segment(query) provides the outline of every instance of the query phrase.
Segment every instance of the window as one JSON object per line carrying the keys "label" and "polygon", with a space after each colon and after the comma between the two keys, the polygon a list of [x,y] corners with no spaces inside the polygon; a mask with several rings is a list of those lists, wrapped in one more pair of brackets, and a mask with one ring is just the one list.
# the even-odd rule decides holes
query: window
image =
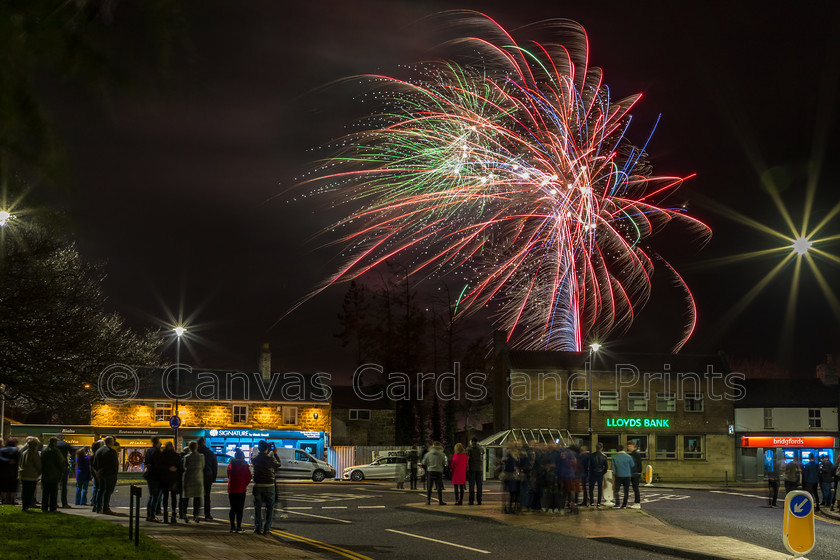
{"label": "window", "polygon": [[604,453],[610,456],[617,452],[617,447],[619,444],[619,434],[598,434],[598,442],[602,444]]}
{"label": "window", "polygon": [[282,406],[282,423],[285,425],[298,425],[298,407],[294,406]]}
{"label": "window", "polygon": [[822,428],[821,421],[821,409],[808,409],[809,428]]}
{"label": "window", "polygon": [[574,391],[570,391],[570,410],[589,410],[589,391],[576,391],[572,390]]}
{"label": "window", "polygon": [[154,421],[157,422],[168,421],[172,414],[173,407],[172,403],[155,403],[154,414]]}
{"label": "window", "polygon": [[675,394],[670,392],[665,393],[657,393],[656,410],[660,412],[671,412],[675,411]]}
{"label": "window", "polygon": [[306,453],[301,451],[295,451],[295,459],[296,461],[305,462],[314,462],[312,458]]}
{"label": "window", "polygon": [[248,409],[247,405],[233,405],[233,416],[232,423],[246,423],[248,415]]}
{"label": "window", "polygon": [[349,409],[349,420],[370,420],[371,416],[371,411],[368,409]]}
{"label": "window", "polygon": [[619,411],[619,393],[615,391],[599,391],[599,410],[606,411]]}
{"label": "window", "polygon": [[644,392],[628,392],[628,411],[633,411],[637,412],[642,411],[647,411],[648,407],[647,398],[647,394]]}
{"label": "window", "polygon": [[764,429],[773,429],[773,408],[764,408]]}
{"label": "window", "polygon": [[699,435],[686,435],[682,437],[684,442],[683,459],[705,459],[705,450],[703,436]]}
{"label": "window", "polygon": [[627,437],[627,441],[633,441],[642,458],[647,459],[648,457],[648,435],[630,435]]}
{"label": "window", "polygon": [[656,459],[677,459],[677,450],[676,435],[656,435]]}
{"label": "window", "polygon": [[704,408],[703,397],[703,393],[686,393],[684,397],[685,405],[685,412],[703,412]]}

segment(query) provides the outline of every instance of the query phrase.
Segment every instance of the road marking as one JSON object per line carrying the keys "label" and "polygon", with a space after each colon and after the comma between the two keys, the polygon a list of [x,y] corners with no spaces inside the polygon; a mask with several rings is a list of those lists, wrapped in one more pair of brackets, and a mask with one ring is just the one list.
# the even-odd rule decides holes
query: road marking
{"label": "road marking", "polygon": [[322,509],[347,509],[347,506],[322,506]]}
{"label": "road marking", "polygon": [[490,554],[490,551],[483,550],[474,548],[445,541],[435,539],[428,537],[413,534],[392,529],[385,529],[387,531],[403,535],[425,540],[460,548],[480,553]]}
{"label": "road marking", "polygon": [[294,540],[332,552],[353,560],[372,560],[371,558],[337,546],[322,542],[279,530],[271,530],[272,534],[292,540]]}
{"label": "road marking", "polygon": [[302,510],[300,509],[311,510],[312,508],[312,506],[291,506],[284,509],[291,510]]}
{"label": "road marking", "polygon": [[360,509],[373,509],[377,508],[384,509],[387,507],[383,505],[361,505],[357,507]]}
{"label": "road marking", "polygon": [[325,516],[308,513],[306,513],[295,511],[283,510],[290,514],[305,516],[326,519],[336,521],[349,524],[352,523],[351,521],[342,519],[329,517]]}
{"label": "road marking", "polygon": [[724,491],[719,491],[711,490],[710,493],[713,493],[730,495],[746,497],[761,499],[766,501],[768,499],[767,496],[760,496],[752,494],[741,493]]}

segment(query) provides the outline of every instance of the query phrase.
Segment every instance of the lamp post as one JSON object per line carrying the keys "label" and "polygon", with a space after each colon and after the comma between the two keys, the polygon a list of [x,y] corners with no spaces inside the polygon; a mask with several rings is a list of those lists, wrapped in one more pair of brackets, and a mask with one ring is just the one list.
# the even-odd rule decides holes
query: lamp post
{"label": "lamp post", "polygon": [[6,388],[5,384],[0,384],[0,438],[5,439],[5,392]]}
{"label": "lamp post", "polygon": [[592,413],[593,403],[592,380],[593,359],[595,354],[602,346],[598,343],[590,344],[588,366],[588,384],[589,406],[589,421],[588,432],[590,449],[593,449],[593,442]]}
{"label": "lamp post", "polygon": [[176,449],[180,448],[178,436],[179,436],[180,419],[179,412],[180,379],[180,353],[181,337],[185,334],[186,330],[183,326],[179,325],[173,329],[176,335],[176,385],[175,408],[173,416],[175,417],[175,443]]}

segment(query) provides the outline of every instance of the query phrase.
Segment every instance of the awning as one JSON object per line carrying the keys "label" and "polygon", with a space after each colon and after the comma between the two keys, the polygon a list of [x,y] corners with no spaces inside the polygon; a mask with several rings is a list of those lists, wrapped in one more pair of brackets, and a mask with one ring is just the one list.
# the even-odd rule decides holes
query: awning
{"label": "awning", "polygon": [[479,444],[485,447],[504,447],[511,441],[515,442],[528,443],[535,441],[545,444],[554,444],[558,442],[562,443],[567,446],[574,441],[569,431],[565,429],[543,428],[518,428],[501,431],[479,442]]}

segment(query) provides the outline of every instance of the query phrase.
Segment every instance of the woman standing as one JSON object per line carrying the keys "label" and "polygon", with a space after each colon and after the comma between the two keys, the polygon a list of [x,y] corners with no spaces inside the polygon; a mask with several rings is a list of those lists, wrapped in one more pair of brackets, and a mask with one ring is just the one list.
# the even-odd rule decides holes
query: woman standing
{"label": "woman standing", "polygon": [[244,454],[240,448],[236,448],[233,459],[229,464],[227,469],[228,477],[228,482],[227,489],[229,497],[230,509],[229,515],[230,523],[230,532],[243,533],[242,524],[247,488],[251,480],[251,474],[249,466],[245,461]]}
{"label": "woman standing", "polygon": [[[204,480],[203,473],[205,461],[203,454],[197,451],[198,443],[192,440],[189,444],[189,451],[183,459],[184,470],[182,491],[184,499],[188,502],[191,497],[194,501],[193,504],[194,518],[196,523],[200,521],[199,514],[201,509],[202,499],[204,492]],[[186,512],[184,516],[186,522],[189,522]]]}
{"label": "woman standing", "polygon": [[[178,510],[178,496],[181,491],[181,481],[183,472],[183,468],[181,458],[175,450],[172,441],[167,441],[161,454],[161,482],[163,517],[163,523],[175,524]],[[168,506],[171,501],[171,517],[169,517],[168,510]]]}
{"label": "woman standing", "polygon": [[88,505],[87,497],[88,489],[91,479],[89,447],[83,447],[78,450],[76,454],[76,488],[75,505],[80,505],[84,506]]}
{"label": "woman standing", "polygon": [[457,443],[454,448],[454,452],[451,463],[452,481],[454,487],[455,497],[455,505],[458,506],[462,505],[466,485],[467,471],[469,460],[462,443]]}
{"label": "woman standing", "polygon": [[41,457],[38,452],[41,441],[34,437],[29,437],[26,442],[26,447],[21,454],[18,470],[22,488],[22,507],[23,511],[28,511],[33,504],[34,506],[37,482],[41,474],[42,468]]}

